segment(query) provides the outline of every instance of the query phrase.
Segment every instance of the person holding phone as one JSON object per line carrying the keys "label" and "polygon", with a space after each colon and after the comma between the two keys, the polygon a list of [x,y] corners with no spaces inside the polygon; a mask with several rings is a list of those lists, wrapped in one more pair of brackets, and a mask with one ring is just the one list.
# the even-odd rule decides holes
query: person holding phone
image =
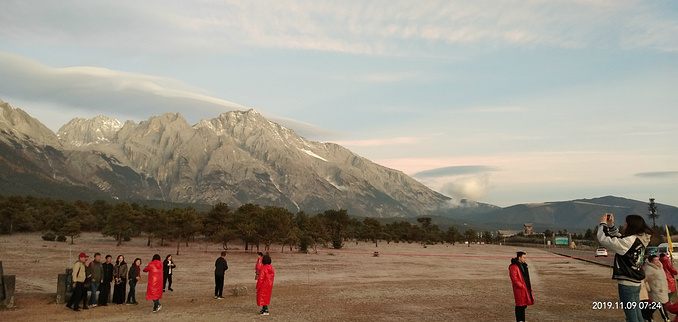
{"label": "person holding phone", "polygon": [[643,269],[645,250],[650,241],[652,230],[645,222],[642,216],[632,214],[627,216],[623,225],[623,235],[614,225],[614,217],[612,213],[607,213],[601,217],[597,237],[601,245],[615,252],[613,271],[612,279],[617,280],[620,303],[622,302],[627,321],[636,322],[644,322],[639,304],[640,300],[639,295],[642,281],[645,277],[645,272]]}

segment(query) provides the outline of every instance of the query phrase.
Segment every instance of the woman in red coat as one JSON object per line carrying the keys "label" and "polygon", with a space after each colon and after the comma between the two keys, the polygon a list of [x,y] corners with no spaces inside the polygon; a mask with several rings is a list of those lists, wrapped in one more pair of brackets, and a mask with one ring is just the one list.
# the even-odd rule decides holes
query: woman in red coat
{"label": "woman in red coat", "polygon": [[670,297],[676,292],[676,284],[675,275],[678,275],[678,273],[667,256],[661,253],[659,259],[662,264],[664,272],[665,272],[668,284],[668,288]]}
{"label": "woman in red coat", "polygon": [[256,286],[257,294],[257,305],[262,307],[259,315],[269,315],[268,306],[270,302],[275,273],[271,265],[271,259],[269,255],[264,255],[262,258],[262,265],[260,268]]}
{"label": "woman in red coat", "polygon": [[142,270],[149,273],[148,280],[147,290],[146,295],[146,300],[153,300],[154,304],[153,313],[158,312],[162,307],[158,300],[162,298],[163,290],[163,264],[161,258],[159,254],[154,254],[152,261]]}
{"label": "woman in red coat", "polygon": [[509,271],[513,289],[515,301],[515,311],[516,321],[525,321],[525,310],[528,305],[533,305],[534,303],[528,268],[525,261],[527,253],[519,251],[516,258],[513,258],[509,267]]}

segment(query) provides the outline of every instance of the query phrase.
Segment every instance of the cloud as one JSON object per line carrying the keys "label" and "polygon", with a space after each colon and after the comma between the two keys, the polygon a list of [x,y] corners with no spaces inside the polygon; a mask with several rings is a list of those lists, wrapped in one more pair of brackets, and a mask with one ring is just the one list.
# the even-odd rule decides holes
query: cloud
{"label": "cloud", "polygon": [[416,173],[412,176],[428,185],[440,187],[439,191],[443,194],[453,198],[453,200],[467,199],[475,201],[486,196],[492,187],[489,172],[497,171],[499,168],[481,165],[472,165],[470,166],[451,166],[422,171]]}
{"label": "cloud", "polygon": [[396,137],[392,138],[371,139],[363,140],[356,140],[338,141],[334,141],[334,143],[344,146],[363,147],[392,146],[393,145],[408,145],[415,144],[423,140],[423,138],[417,137]]}
{"label": "cloud", "polygon": [[485,173],[469,176],[465,176],[444,184],[441,190],[441,193],[454,198],[463,199],[478,200],[486,196],[489,191],[492,187],[489,174]]}
{"label": "cloud", "polygon": [[463,175],[486,172],[492,171],[496,171],[497,168],[486,166],[449,166],[451,167],[446,167],[428,170],[419,172],[414,174],[412,177],[422,179],[427,178],[431,178],[453,176]]}
{"label": "cloud", "polygon": [[497,106],[493,107],[475,107],[465,110],[470,113],[489,113],[493,114],[500,113],[516,113],[525,112],[529,110],[525,107],[513,106]]}
{"label": "cloud", "polygon": [[[197,103],[194,108],[212,109],[219,107],[229,110],[240,109],[248,109],[245,106],[199,93],[197,89],[174,79],[134,73],[123,72],[102,68],[84,66],[63,68],[52,68],[13,54],[0,52],[0,82],[3,94],[10,93],[15,96],[22,97],[41,96],[47,93],[62,104],[90,109],[100,109],[102,98],[117,103],[117,109],[133,111],[139,108],[127,100],[131,98],[141,99],[139,104],[143,104],[145,99],[152,97],[172,107],[174,101],[192,101]],[[164,105],[147,106],[160,112],[167,110]],[[98,104],[91,104],[93,100],[101,101]]]}
{"label": "cloud", "polygon": [[32,41],[70,46],[91,46],[132,56],[141,51],[170,55],[177,53],[215,53],[236,52],[244,47],[336,52],[356,54],[396,56],[415,55],[448,57],[458,51],[456,45],[476,45],[491,49],[504,45],[579,48],[583,47],[635,49],[640,48],[673,52],[678,51],[678,25],[671,14],[661,3],[604,1],[455,1],[433,0],[416,2],[385,0],[363,2],[269,1],[211,1],[195,2],[137,1],[94,2],[71,1],[41,2],[38,6],[30,2],[6,0],[0,13],[0,38],[16,42]]}
{"label": "cloud", "polygon": [[657,178],[661,179],[674,178],[678,177],[678,171],[661,171],[659,172],[649,172],[639,173],[635,174],[635,176],[645,178]]}
{"label": "cloud", "polygon": [[[15,99],[27,102],[48,103],[58,109],[79,109],[95,115],[113,113],[110,117],[122,117],[124,122],[129,119],[137,121],[168,112],[181,112],[191,123],[203,118],[213,118],[224,112],[249,109],[249,107],[207,95],[204,91],[174,79],[136,73],[123,72],[102,68],[84,66],[61,68],[53,68],[14,54],[0,52],[0,96],[6,101]],[[335,133],[313,125],[288,118],[262,113],[268,119],[295,130],[301,135],[310,137],[328,135],[334,135]],[[64,124],[64,120],[59,124],[50,124],[50,120],[39,120],[54,130]]]}
{"label": "cloud", "polygon": [[360,80],[367,82],[382,83],[386,83],[397,82],[415,79],[422,77],[416,73],[406,72],[400,73],[378,73],[374,74],[364,75]]}

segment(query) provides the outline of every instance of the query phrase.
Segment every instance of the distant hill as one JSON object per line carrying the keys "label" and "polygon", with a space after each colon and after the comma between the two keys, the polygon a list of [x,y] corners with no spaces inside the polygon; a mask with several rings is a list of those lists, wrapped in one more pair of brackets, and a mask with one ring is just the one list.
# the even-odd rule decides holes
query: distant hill
{"label": "distant hill", "polygon": [[[590,199],[579,199],[570,201],[550,202],[527,204],[521,204],[493,210],[486,213],[467,215],[459,218],[469,221],[481,223],[499,229],[523,229],[523,223],[529,222],[533,223],[535,231],[568,229],[570,231],[582,231],[588,228],[594,228],[599,222],[601,216],[605,213],[613,213],[617,222],[621,224],[626,216],[630,214],[637,214],[643,216],[650,227],[652,223],[648,217],[648,202],[634,200],[612,196]],[[678,207],[657,203],[659,217],[656,222],[657,226],[672,225],[678,226]]]}

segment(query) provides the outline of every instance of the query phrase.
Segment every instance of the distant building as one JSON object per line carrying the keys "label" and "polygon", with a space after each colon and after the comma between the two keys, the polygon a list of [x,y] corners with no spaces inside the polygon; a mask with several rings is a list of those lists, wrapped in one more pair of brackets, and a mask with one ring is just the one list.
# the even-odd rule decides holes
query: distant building
{"label": "distant building", "polygon": [[522,232],[523,231],[515,230],[497,230],[497,236],[501,238],[504,237],[509,237],[514,236]]}
{"label": "distant building", "polygon": [[533,224],[531,223],[524,223],[524,234],[526,235],[530,235],[534,234],[533,228]]}

